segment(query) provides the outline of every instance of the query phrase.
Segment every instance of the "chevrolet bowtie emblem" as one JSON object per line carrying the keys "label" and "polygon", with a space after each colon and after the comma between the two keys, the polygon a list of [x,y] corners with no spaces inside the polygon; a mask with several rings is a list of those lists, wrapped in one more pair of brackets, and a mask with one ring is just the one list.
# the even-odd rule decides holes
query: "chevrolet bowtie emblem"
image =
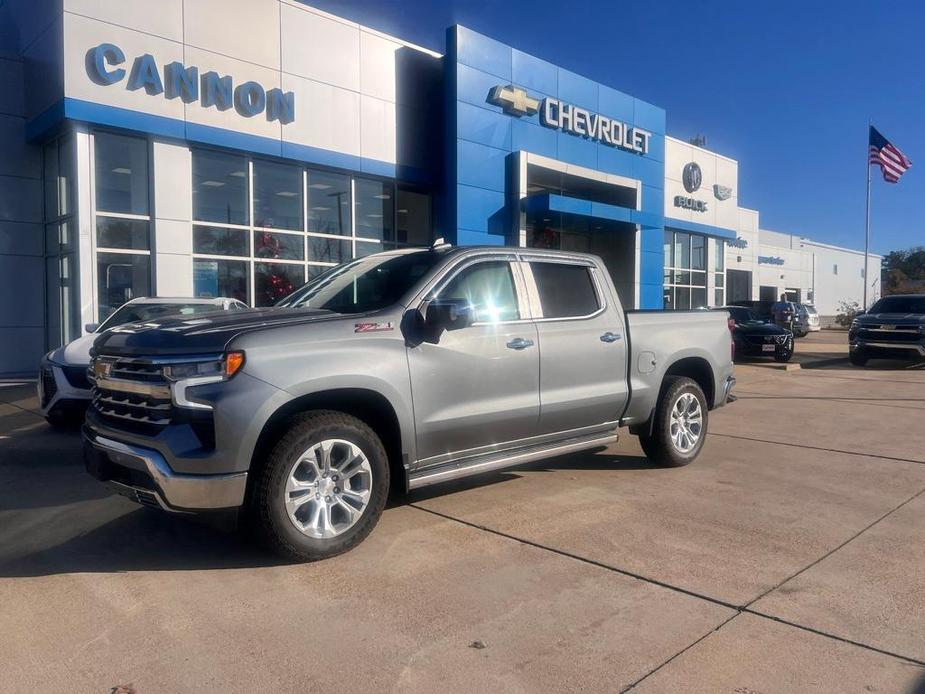
{"label": "chevrolet bowtie emblem", "polygon": [[511,85],[504,86],[500,85],[491,89],[488,99],[490,103],[500,106],[507,113],[518,116],[537,114],[541,100],[529,96],[525,90]]}

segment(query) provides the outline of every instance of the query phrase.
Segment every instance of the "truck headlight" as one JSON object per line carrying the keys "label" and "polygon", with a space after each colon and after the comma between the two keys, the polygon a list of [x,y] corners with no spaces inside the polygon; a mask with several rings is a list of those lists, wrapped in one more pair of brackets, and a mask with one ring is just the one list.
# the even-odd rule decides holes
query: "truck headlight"
{"label": "truck headlight", "polygon": [[233,351],[225,354],[221,359],[165,365],[163,369],[164,376],[169,380],[174,382],[195,379],[198,383],[225,380],[235,375],[243,366],[245,359],[243,351]]}

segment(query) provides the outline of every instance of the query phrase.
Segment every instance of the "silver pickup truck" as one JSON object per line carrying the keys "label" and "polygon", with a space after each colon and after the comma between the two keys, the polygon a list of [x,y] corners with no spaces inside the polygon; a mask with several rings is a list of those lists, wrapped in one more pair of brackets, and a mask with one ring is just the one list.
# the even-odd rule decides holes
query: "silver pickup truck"
{"label": "silver pickup truck", "polygon": [[87,471],[140,503],[182,513],[237,508],[274,550],[307,561],[344,552],[362,541],[377,523],[391,489],[404,491],[539,459],[612,444],[621,425],[638,435],[646,455],[657,465],[682,466],[697,458],[707,434],[708,411],[727,403],[734,381],[727,317],[715,312],[623,311],[607,270],[596,256],[518,248],[435,247],[379,253],[332,268],[271,309],[130,324],[106,332],[96,339],[90,373],[95,386],[84,429]]}

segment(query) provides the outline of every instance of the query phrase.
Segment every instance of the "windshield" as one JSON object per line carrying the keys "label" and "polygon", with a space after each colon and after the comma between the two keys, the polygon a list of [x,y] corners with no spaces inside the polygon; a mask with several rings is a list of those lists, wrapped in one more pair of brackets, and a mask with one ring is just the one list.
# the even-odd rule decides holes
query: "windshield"
{"label": "windshield", "polygon": [[815,315],[818,313],[817,312],[814,306],[808,305],[804,305],[804,307],[807,313],[811,315]]}
{"label": "windshield", "polygon": [[728,309],[729,312],[736,324],[742,324],[752,322],[760,322],[756,316],[749,309],[733,307]]}
{"label": "windshield", "polygon": [[222,310],[221,305],[198,303],[194,304],[168,303],[159,304],[155,303],[140,303],[138,304],[127,304],[122,306],[101,324],[97,330],[99,332],[127,323],[146,321],[170,315],[192,316]]}
{"label": "windshield", "polygon": [[925,296],[909,296],[898,295],[881,298],[870,308],[869,313],[878,313],[925,314]]}
{"label": "windshield", "polygon": [[445,254],[429,251],[420,251],[399,255],[377,255],[355,260],[329,270],[278,302],[275,306],[323,309],[339,313],[363,313],[382,309],[394,304],[434,267],[445,259]]}

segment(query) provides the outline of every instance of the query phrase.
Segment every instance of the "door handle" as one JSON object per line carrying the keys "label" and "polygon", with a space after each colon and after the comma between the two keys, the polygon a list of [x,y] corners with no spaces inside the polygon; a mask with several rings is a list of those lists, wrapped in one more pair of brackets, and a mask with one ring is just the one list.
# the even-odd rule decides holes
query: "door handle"
{"label": "door handle", "polygon": [[506,345],[509,349],[520,350],[530,347],[534,345],[534,340],[528,339],[518,337],[511,340]]}
{"label": "door handle", "polygon": [[622,335],[608,331],[599,337],[602,342],[609,343],[615,342],[622,339]]}

